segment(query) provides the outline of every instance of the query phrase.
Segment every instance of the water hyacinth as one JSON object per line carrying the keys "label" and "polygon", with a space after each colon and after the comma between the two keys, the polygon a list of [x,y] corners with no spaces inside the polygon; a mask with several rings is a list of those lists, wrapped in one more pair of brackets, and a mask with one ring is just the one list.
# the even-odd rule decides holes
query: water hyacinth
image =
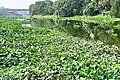
{"label": "water hyacinth", "polygon": [[82,38],[75,37],[63,32],[62,32],[55,28],[41,27],[30,27],[32,28],[27,27],[23,27],[19,25],[17,21],[1,20],[3,26],[0,26],[0,54],[2,54],[2,56],[0,56],[0,78],[4,80],[9,80],[16,79],[14,80],[21,79],[25,79],[48,80],[46,79],[53,80],[66,80],[93,79],[94,80],[99,79],[119,79],[120,73],[119,61],[120,61],[119,55],[116,47],[114,46],[107,45],[100,41],[96,41],[92,40],[87,41],[86,39]]}

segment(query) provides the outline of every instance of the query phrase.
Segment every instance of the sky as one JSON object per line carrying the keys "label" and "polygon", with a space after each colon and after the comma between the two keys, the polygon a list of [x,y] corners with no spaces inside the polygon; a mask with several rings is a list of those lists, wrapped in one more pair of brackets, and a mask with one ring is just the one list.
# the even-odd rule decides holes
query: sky
{"label": "sky", "polygon": [[[30,4],[32,4],[36,2],[37,1],[41,1],[39,0],[0,0],[0,7],[3,7],[13,9],[28,9]],[[55,0],[51,0],[53,1]]]}

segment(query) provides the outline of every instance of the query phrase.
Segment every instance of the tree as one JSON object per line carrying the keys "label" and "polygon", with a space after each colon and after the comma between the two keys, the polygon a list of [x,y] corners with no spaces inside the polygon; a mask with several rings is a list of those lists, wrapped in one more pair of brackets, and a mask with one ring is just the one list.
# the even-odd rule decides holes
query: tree
{"label": "tree", "polygon": [[116,17],[116,18],[120,18],[120,0],[113,0],[111,1],[112,3],[112,7],[111,11],[112,15]]}
{"label": "tree", "polygon": [[78,15],[83,15],[83,14],[85,15],[94,16],[99,14],[103,12],[110,11],[111,9],[111,4],[110,0],[58,0],[53,3],[53,2],[49,0],[45,0],[43,1],[38,1],[34,4],[30,5],[30,13],[33,15],[54,15],[68,17]]}
{"label": "tree", "polygon": [[111,5],[111,1],[109,0],[104,0],[101,6],[103,7],[101,8],[105,11],[110,11],[112,6]]}
{"label": "tree", "polygon": [[93,16],[97,15],[101,13],[101,7],[98,3],[98,1],[96,2],[97,1],[93,1],[89,3],[86,7],[83,12],[84,15]]}
{"label": "tree", "polygon": [[30,15],[35,15],[39,14],[38,10],[37,5],[33,4],[31,4],[29,8]]}
{"label": "tree", "polygon": [[69,16],[82,15],[83,5],[84,0],[59,0],[54,3],[55,10],[55,14],[61,16]]}
{"label": "tree", "polygon": [[29,6],[30,11],[31,15],[52,15],[54,12],[52,5],[53,5],[53,2],[49,0],[44,0],[46,1],[37,1],[36,3]]}
{"label": "tree", "polygon": [[85,5],[86,3],[83,13],[85,15],[93,16],[103,13],[104,11],[107,12],[105,11],[110,11],[111,9],[111,5],[110,0],[90,0],[92,1],[89,0],[89,2],[87,2],[87,5],[85,0]]}

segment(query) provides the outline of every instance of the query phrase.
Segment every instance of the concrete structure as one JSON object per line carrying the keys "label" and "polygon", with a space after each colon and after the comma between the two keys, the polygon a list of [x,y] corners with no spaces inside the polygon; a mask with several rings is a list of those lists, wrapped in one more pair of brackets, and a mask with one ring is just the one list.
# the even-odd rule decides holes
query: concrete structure
{"label": "concrete structure", "polygon": [[7,14],[10,15],[29,15],[29,9],[6,9]]}

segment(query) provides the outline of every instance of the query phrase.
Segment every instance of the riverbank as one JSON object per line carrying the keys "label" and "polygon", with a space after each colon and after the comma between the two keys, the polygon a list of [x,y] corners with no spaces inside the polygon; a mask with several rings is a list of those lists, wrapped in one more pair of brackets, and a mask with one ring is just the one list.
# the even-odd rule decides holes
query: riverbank
{"label": "riverbank", "polygon": [[84,38],[86,37],[87,39],[91,37],[89,36],[91,33],[94,34],[96,40],[99,40],[108,44],[114,45],[118,45],[116,46],[120,47],[120,19],[118,18],[113,18],[110,16],[104,16],[100,15],[96,16],[79,16],[69,17],[65,17],[49,16],[43,16],[36,15],[31,17],[31,19],[34,20],[30,23],[33,23],[34,26],[47,26],[51,27],[52,26],[56,27],[61,28],[61,27],[65,29],[62,31],[66,30],[66,32],[67,32],[74,36],[79,37],[84,37]]}

